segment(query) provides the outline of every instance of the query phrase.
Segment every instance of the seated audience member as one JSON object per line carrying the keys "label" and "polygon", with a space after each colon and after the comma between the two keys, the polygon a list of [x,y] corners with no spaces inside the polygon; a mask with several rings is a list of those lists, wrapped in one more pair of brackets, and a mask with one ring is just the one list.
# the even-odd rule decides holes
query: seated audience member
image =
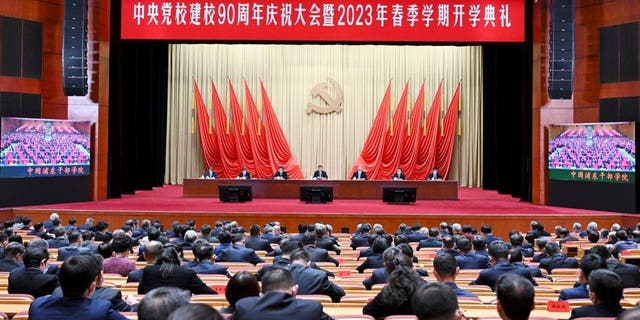
{"label": "seated audience member", "polygon": [[23,266],[23,256],[25,252],[25,248],[22,244],[13,242],[7,245],[4,251],[4,258],[0,260],[0,272],[9,272],[19,267]]}
{"label": "seated audience member", "polygon": [[288,180],[289,178],[287,172],[285,171],[283,166],[279,166],[278,170],[274,173],[273,179],[280,180]]}
{"label": "seated audience member", "polygon": [[[489,255],[487,249],[487,244],[486,239],[484,236],[480,235],[476,235],[473,240],[472,243],[474,251],[474,253],[478,255],[482,255],[488,257]],[[503,240],[498,240],[501,241]]]}
{"label": "seated audience member", "polygon": [[358,166],[358,168],[352,175],[351,179],[354,180],[367,180],[367,176],[365,170],[364,172],[361,166]]}
{"label": "seated audience member", "polygon": [[492,227],[488,224],[484,224],[486,225],[482,225],[480,230],[481,234],[485,237],[487,245],[495,241],[502,241],[502,238],[495,236],[492,232]]}
{"label": "seated audience member", "polygon": [[198,274],[218,274],[225,275],[230,278],[231,276],[228,270],[228,267],[214,263],[214,249],[209,243],[205,243],[194,248],[194,255],[198,262],[195,266],[190,268]]}
{"label": "seated audience member", "polygon": [[372,255],[367,257],[367,259],[360,265],[356,269],[359,273],[363,273],[365,269],[375,269],[384,267],[384,261],[382,255],[385,250],[389,247],[388,241],[381,237],[377,237],[373,242],[371,247],[373,251]]}
{"label": "seated audience member", "polygon": [[337,266],[339,266],[339,262],[335,258],[331,257],[326,249],[323,249],[316,246],[316,240],[315,229],[314,232],[308,232],[304,234],[301,241],[303,246],[304,250],[308,252],[311,258],[311,262],[329,262],[333,263]]}
{"label": "seated audience member", "polygon": [[248,180],[251,179],[251,175],[247,170],[246,168],[242,168],[242,169],[238,176],[237,175],[237,179],[244,179]]}
{"label": "seated audience member", "polygon": [[484,269],[489,267],[489,259],[487,256],[475,254],[476,253],[471,252],[471,242],[466,238],[460,238],[457,242],[457,246],[459,250],[460,254],[455,257],[456,262],[461,270],[466,269]]}
{"label": "seated audience member", "polygon": [[81,235],[78,231],[71,231],[68,236],[69,245],[62,247],[58,249],[57,261],[64,261],[68,258],[75,255],[83,254],[87,254],[92,251],[88,248],[81,247],[82,240]]}
{"label": "seated audience member", "polygon": [[617,320],[631,320],[640,319],[640,307],[634,307],[636,308],[628,309],[619,315],[616,319]]}
{"label": "seated audience member", "polygon": [[638,244],[634,241],[633,240],[628,238],[627,232],[624,230],[620,230],[616,232],[617,239],[618,237],[618,242],[615,243],[615,246],[618,252],[622,252],[626,250],[634,249],[638,249]]}
{"label": "seated audience member", "polygon": [[316,243],[316,247],[335,252],[338,256],[341,252],[340,245],[337,240],[337,239],[330,236],[325,225],[318,223],[315,228],[316,238],[317,236]]}
{"label": "seated audience member", "polygon": [[391,179],[394,180],[406,180],[406,178],[401,168],[398,168],[394,174],[393,175]]}
{"label": "seated audience member", "polygon": [[523,277],[530,281],[533,285],[537,285],[529,272],[524,268],[512,264],[508,262],[509,247],[507,244],[501,241],[494,241],[489,247],[489,252],[491,267],[481,271],[479,274],[478,278],[470,283],[472,285],[486,285],[490,287],[495,291],[496,280],[502,275],[508,273],[513,273]]}
{"label": "seated audience member", "polygon": [[448,253],[440,253],[436,255],[433,261],[434,269],[434,274],[438,282],[443,284],[449,287],[454,291],[456,296],[461,297],[468,297],[477,298],[478,296],[473,293],[458,287],[456,283],[455,284],[455,279],[458,273],[459,269],[456,263],[456,258],[452,255]]}
{"label": "seated audience member", "polygon": [[547,270],[548,274],[551,274],[553,269],[558,268],[578,268],[578,263],[575,258],[569,257],[562,253],[559,245],[555,242],[548,242],[545,246],[545,252],[550,257],[540,260],[539,268]]}
{"label": "seated audience member", "polygon": [[429,229],[428,234],[428,238],[426,239],[420,240],[416,249],[418,251],[422,248],[438,248],[442,247],[442,242],[439,238],[440,233],[439,232],[437,228],[434,227]]}
{"label": "seated audience member", "polygon": [[261,238],[269,241],[270,244],[276,243],[276,244],[280,242],[282,240],[282,236],[280,233],[280,226],[277,225],[273,226],[269,225],[265,225],[264,230],[264,232]]}
{"label": "seated audience member", "polygon": [[51,248],[58,248],[62,247],[67,246],[69,245],[69,241],[67,239],[65,235],[66,235],[65,229],[61,227],[60,227],[53,230],[53,235],[54,233],[55,238],[47,240],[50,249]]}
{"label": "seated audience member", "polygon": [[547,237],[539,237],[535,242],[537,250],[539,253],[533,256],[531,261],[534,262],[539,262],[543,259],[549,257],[545,251],[545,249],[544,251],[546,244],[551,240]]}
{"label": "seated audience member", "polygon": [[620,300],[622,299],[623,289],[619,276],[610,270],[603,269],[599,269],[591,272],[588,279],[589,297],[594,304],[578,308],[572,310],[570,319],[586,317],[616,317],[625,310],[620,306]]}
{"label": "seated audience member", "polygon": [[524,278],[514,274],[504,274],[498,278],[496,285],[497,309],[498,313],[503,320],[511,320],[528,319],[531,312],[534,308],[534,302],[535,292],[532,284]]}
{"label": "seated audience member", "polygon": [[442,178],[438,172],[437,168],[433,168],[433,170],[428,174],[427,179],[427,180],[431,181],[442,180]]}
{"label": "seated audience member", "polygon": [[94,225],[93,227],[94,219],[90,217],[85,219],[85,223],[80,226],[79,229],[85,231],[85,230],[89,230],[93,229]]}
{"label": "seated audience member", "polygon": [[310,267],[311,260],[309,254],[303,249],[298,249],[291,254],[291,264],[286,268],[291,274],[298,287],[298,294],[320,294],[329,296],[335,303],[340,302],[340,300],[345,294],[344,290],[329,280],[327,274],[323,271],[314,269]]}
{"label": "seated audience member", "polygon": [[589,231],[586,237],[590,243],[598,243],[600,239],[599,233],[597,232]]}
{"label": "seated audience member", "polygon": [[218,175],[212,167],[208,167],[210,168],[206,171],[204,173],[201,177],[203,179],[217,179],[219,178]]}
{"label": "seated audience member", "polygon": [[103,221],[99,221],[96,225],[95,227],[94,238],[96,242],[106,242],[111,241],[113,236],[112,235],[108,230],[109,225],[107,222]]}
{"label": "seated audience member", "polygon": [[[92,299],[106,300],[111,302],[113,308],[118,311],[127,312],[136,311],[137,305],[137,300],[132,296],[127,296],[123,298],[121,291],[117,289],[103,287],[104,278],[102,270],[103,266],[103,258],[99,254],[87,253],[85,255],[89,255],[94,259],[99,272],[95,280],[96,286],[94,292],[88,297]],[[53,297],[63,297],[64,295],[61,287],[56,288],[52,294]]]}
{"label": "seated audience member", "polygon": [[526,233],[525,237],[526,241],[531,244],[534,243],[535,239],[539,238],[540,237],[550,237],[551,235],[550,233],[544,230],[544,225],[535,221],[531,221],[531,230]]}
{"label": "seated audience member", "polygon": [[33,227],[35,227],[30,231],[26,234],[29,235],[36,236],[45,240],[48,240],[53,238],[52,236],[48,234],[44,228],[43,223],[39,222],[40,223],[35,223]]}
{"label": "seated audience member", "polygon": [[255,275],[247,271],[241,271],[234,274],[228,282],[226,286],[225,297],[229,304],[229,305],[219,310],[223,313],[232,314],[235,310],[235,306],[236,302],[245,297],[256,297],[260,295],[260,285]]}
{"label": "seated audience member", "polygon": [[446,252],[456,256],[460,255],[459,251],[455,250],[455,247],[456,241],[454,237],[449,235],[446,235],[442,237],[442,248],[438,253]]}
{"label": "seated audience member", "polygon": [[137,315],[139,320],[166,320],[171,313],[175,310],[190,303],[191,295],[189,291],[173,287],[160,287],[146,293],[139,303],[137,310]]}
{"label": "seated audience member", "polygon": [[138,294],[144,294],[156,288],[160,287],[169,286],[191,291],[192,294],[217,294],[217,292],[208,287],[196,274],[193,270],[185,268],[180,265],[180,259],[176,250],[173,246],[168,246],[163,249],[162,253],[156,260],[155,264],[144,268],[142,274],[142,278],[138,286]]}
{"label": "seated audience member", "polygon": [[93,252],[97,252],[98,245],[97,244],[93,242],[94,238],[94,234],[93,231],[87,230],[79,230],[80,233],[81,231],[82,240],[81,247],[86,248],[87,248]]}
{"label": "seated audience member", "polygon": [[[414,252],[412,247],[407,243],[400,243],[395,245],[401,250],[401,252],[411,258],[413,263],[418,263],[418,258],[414,256]],[[427,270],[423,269],[419,268],[421,269],[416,269],[416,273],[417,272],[422,276],[428,276],[428,274]]]}
{"label": "seated audience member", "polygon": [[412,298],[412,304],[414,313],[419,320],[431,320],[435,319],[440,320],[456,320],[461,318],[458,309],[458,303],[455,292],[448,286],[440,283],[429,283],[419,287],[415,292]]}
{"label": "seated audience member", "polygon": [[54,224],[53,222],[57,220],[58,222],[60,218],[58,213],[54,212],[50,214],[50,218],[43,223],[44,228],[48,230],[54,228]]}
{"label": "seated audience member", "polygon": [[359,247],[370,247],[369,240],[369,234],[371,230],[371,225],[368,223],[362,223],[364,224],[359,224],[357,228],[357,232],[351,237],[351,243],[350,247],[355,250]]}
{"label": "seated audience member", "polygon": [[322,305],[317,301],[296,299],[297,287],[290,272],[284,269],[275,269],[268,272],[262,279],[262,295],[258,297],[246,297],[236,302],[234,313],[227,319],[250,320],[271,320],[296,319],[303,318],[307,320],[319,320],[332,319],[325,312],[324,314]]}
{"label": "seated audience member", "polygon": [[253,249],[247,248],[242,245],[244,235],[240,233],[236,233],[231,235],[232,246],[223,250],[222,251],[218,257],[217,255],[216,261],[221,262],[244,262],[251,263],[256,265],[265,261],[257,255]]}
{"label": "seated audience member", "polygon": [[612,271],[618,275],[622,282],[623,288],[635,288],[640,286],[640,271],[636,265],[621,262],[612,255],[612,253],[617,254],[616,248],[612,245],[598,245],[591,248],[588,252],[599,255],[606,263],[607,269]]}
{"label": "seated audience member", "polygon": [[18,293],[29,294],[37,298],[46,295],[50,295],[59,284],[57,275],[45,274],[43,270],[46,270],[49,257],[47,249],[37,246],[29,246],[25,251],[23,258],[24,266],[13,270],[10,272],[8,284],[8,293]]}
{"label": "seated audience member", "polygon": [[384,262],[384,267],[373,270],[372,274],[367,279],[363,280],[363,284],[367,290],[371,290],[373,285],[387,283],[389,274],[393,269],[394,260],[396,256],[402,254],[402,252],[399,248],[395,247],[390,247],[384,250],[382,257]]}
{"label": "seated audience member", "polygon": [[260,234],[261,230],[259,225],[253,224],[250,228],[250,236],[245,239],[245,247],[250,249],[257,250],[265,251],[268,253],[274,251],[270,244],[268,240],[262,239]]}
{"label": "seated audience member", "polygon": [[[194,241],[198,238],[198,236],[197,231],[189,229],[191,230],[187,230],[184,232],[183,241],[178,244],[184,249],[182,250],[192,250]],[[175,242],[173,243],[177,245]]]}
{"label": "seated audience member", "polygon": [[[357,260],[373,255],[373,250],[372,245],[375,240],[376,239],[380,237],[379,235],[374,233],[375,234],[369,234],[368,237],[368,246],[357,253]],[[398,239],[399,237],[403,237],[406,239],[406,235],[400,235],[395,238]]]}
{"label": "seated audience member", "polygon": [[206,304],[200,303],[190,303],[175,310],[168,316],[167,320],[199,319],[214,320],[224,320],[224,318],[217,310]]}
{"label": "seated audience member", "polygon": [[562,244],[569,242],[577,241],[579,240],[577,236],[578,235],[573,235],[567,228],[563,227],[562,227],[559,232],[559,239],[555,239],[561,243]]}
{"label": "seated audience member", "polygon": [[533,257],[534,253],[534,250],[530,243],[524,243],[524,239],[521,234],[517,231],[512,231],[512,232],[509,237],[510,242],[513,249],[517,249],[522,251],[522,255],[525,257]]}
{"label": "seated audience member", "polygon": [[57,296],[41,297],[33,301],[29,309],[29,319],[36,320],[65,319],[127,319],[113,308],[111,301],[107,300],[91,298],[95,291],[97,285],[96,283],[100,270],[93,255],[82,255],[72,256],[62,264],[59,274],[62,291],[62,296]]}
{"label": "seated audience member", "polygon": [[530,265],[523,263],[522,251],[517,249],[510,249],[509,252],[509,262],[514,265],[519,267],[524,268],[530,273],[532,277],[536,278],[537,277],[548,278],[546,279],[553,280],[550,276],[542,273],[540,268],[536,266]]}
{"label": "seated audience member", "polygon": [[215,255],[218,256],[221,254],[222,250],[229,248],[232,246],[231,240],[232,238],[231,233],[227,231],[223,231],[218,234],[218,236],[219,244],[215,247],[214,252]]}
{"label": "seated audience member", "polygon": [[[155,264],[156,258],[162,254],[163,246],[161,242],[153,240],[145,245],[145,249],[143,253],[143,256],[148,266]],[[127,278],[127,282],[140,282],[142,279],[142,275],[143,269],[136,269],[129,273]]]}
{"label": "seated audience member", "polygon": [[580,264],[579,279],[580,285],[576,287],[568,288],[561,290],[558,299],[559,301],[572,299],[576,299],[589,298],[588,281],[589,276],[592,271],[599,269],[606,269],[606,264],[604,260],[599,256],[595,254],[587,254],[581,259]]}
{"label": "seated audience member", "polygon": [[104,261],[104,273],[110,273],[119,274],[123,276],[128,276],[129,272],[135,270],[135,261],[129,259],[129,253],[132,246],[132,240],[128,235],[124,234],[115,237],[111,245],[114,252],[112,257],[106,258]]}
{"label": "seated audience member", "polygon": [[[49,246],[48,248],[48,243],[43,239],[38,238],[30,240],[27,247],[36,248],[41,248],[48,252]],[[57,275],[59,269],[57,264],[49,264],[47,263],[45,267],[44,273],[47,274],[53,275]],[[25,249],[25,254],[26,252],[26,247]],[[24,255],[23,257],[23,262],[24,260]],[[21,268],[23,267],[22,265]]]}
{"label": "seated audience member", "polygon": [[318,165],[317,169],[314,173],[312,177],[313,180],[327,180],[328,178],[327,172],[323,170],[323,166],[322,165]]}
{"label": "seated audience member", "polygon": [[369,315],[377,319],[383,319],[387,316],[392,315],[406,315],[413,314],[411,299],[416,289],[424,282],[420,276],[413,270],[413,264],[410,258],[403,254],[399,254],[393,259],[391,271],[389,274],[388,284],[377,294],[375,298],[368,303],[363,308],[363,314]]}

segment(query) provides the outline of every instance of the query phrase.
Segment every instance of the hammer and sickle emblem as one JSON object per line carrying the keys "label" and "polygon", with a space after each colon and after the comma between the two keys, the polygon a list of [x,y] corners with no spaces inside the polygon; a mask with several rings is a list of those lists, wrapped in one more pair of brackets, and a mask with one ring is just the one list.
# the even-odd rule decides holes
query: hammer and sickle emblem
{"label": "hammer and sickle emblem", "polygon": [[[332,112],[335,112],[339,114],[342,110],[342,105],[344,101],[343,91],[340,85],[334,79],[328,78],[326,82],[322,82],[318,84],[311,90],[312,98],[318,96],[329,106],[320,106],[316,104],[310,102],[307,106],[306,113],[309,114],[313,112],[324,114],[328,114]],[[332,87],[335,97],[330,94],[329,89],[329,84]]]}

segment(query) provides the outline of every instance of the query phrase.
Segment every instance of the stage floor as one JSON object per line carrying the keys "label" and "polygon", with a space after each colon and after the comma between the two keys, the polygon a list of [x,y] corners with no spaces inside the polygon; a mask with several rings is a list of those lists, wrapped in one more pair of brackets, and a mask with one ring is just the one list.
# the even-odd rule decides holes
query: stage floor
{"label": "stage floor", "polygon": [[582,214],[590,214],[603,215],[617,213],[599,211],[536,205],[521,201],[508,195],[501,195],[494,191],[489,191],[478,188],[459,188],[459,200],[426,200],[407,205],[396,205],[386,204],[379,200],[335,200],[331,203],[323,204],[308,204],[295,199],[255,199],[251,202],[241,203],[224,203],[214,198],[185,198],[182,194],[182,185],[168,185],[161,188],[155,188],[151,191],[139,191],[134,195],[125,195],[121,198],[89,202],[45,205],[22,207],[18,209],[33,209],[77,211],[170,212],[215,212],[270,213],[274,212],[285,213],[333,213],[356,214],[395,214],[400,213],[404,215],[483,214],[535,215]]}

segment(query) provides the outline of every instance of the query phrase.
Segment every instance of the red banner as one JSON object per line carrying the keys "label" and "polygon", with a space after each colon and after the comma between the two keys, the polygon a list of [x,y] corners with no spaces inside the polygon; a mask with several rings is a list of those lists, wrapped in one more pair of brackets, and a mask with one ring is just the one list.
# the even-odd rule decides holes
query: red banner
{"label": "red banner", "polygon": [[524,42],[525,18],[525,0],[417,0],[413,1],[387,0],[368,0],[364,1],[342,0],[228,0],[224,1],[204,0],[122,0],[121,39],[176,40],[290,41],[349,42],[470,42],[474,43],[497,42]]}

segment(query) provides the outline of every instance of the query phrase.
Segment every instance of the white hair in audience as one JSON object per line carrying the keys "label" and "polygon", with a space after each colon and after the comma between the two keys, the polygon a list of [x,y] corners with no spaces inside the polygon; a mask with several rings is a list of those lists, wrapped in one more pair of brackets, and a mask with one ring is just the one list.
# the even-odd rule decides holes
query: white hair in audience
{"label": "white hair in audience", "polygon": [[582,226],[581,225],[579,222],[574,222],[573,227],[574,232],[578,232],[581,231]]}
{"label": "white hair in audience", "polygon": [[462,227],[459,223],[455,223],[451,225],[453,233],[461,233],[462,231]]}
{"label": "white hair in audience", "polygon": [[621,226],[617,223],[613,223],[615,224],[612,224],[611,229],[612,232],[620,230]]}
{"label": "white hair in audience", "polygon": [[193,230],[189,230],[185,232],[184,239],[185,241],[192,242],[197,238],[197,232]]}
{"label": "white hair in audience", "polygon": [[52,214],[51,212],[50,219],[50,220],[54,220],[59,219],[59,214],[55,212],[53,212]]}
{"label": "white hair in audience", "polygon": [[593,221],[591,222],[589,222],[587,226],[587,230],[596,231],[598,227],[597,223]]}

